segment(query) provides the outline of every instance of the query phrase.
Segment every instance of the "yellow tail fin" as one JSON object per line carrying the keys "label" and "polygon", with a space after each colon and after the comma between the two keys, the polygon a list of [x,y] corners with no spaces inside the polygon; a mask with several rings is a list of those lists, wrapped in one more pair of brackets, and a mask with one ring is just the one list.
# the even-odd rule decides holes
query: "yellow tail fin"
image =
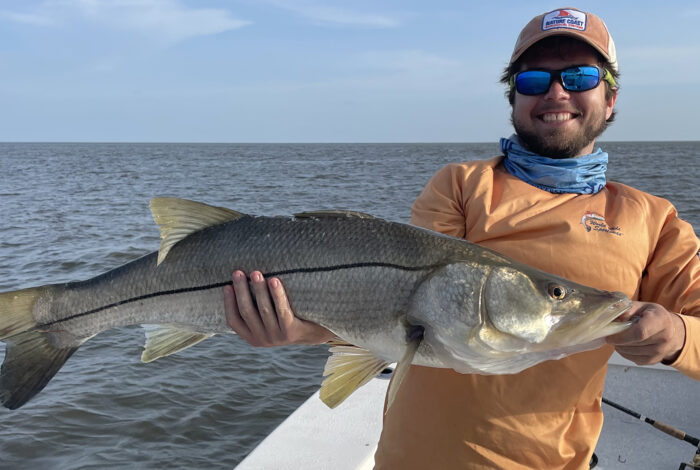
{"label": "yellow tail fin", "polygon": [[31,329],[36,325],[33,312],[34,305],[44,292],[44,288],[40,287],[36,288],[31,288],[10,292],[0,293],[0,341]]}
{"label": "yellow tail fin", "polygon": [[0,370],[0,401],[6,408],[15,409],[24,404],[41,390],[82,343],[68,348],[58,348],[50,336],[56,333],[36,331],[37,322],[34,318],[34,309],[38,300],[47,293],[51,286],[36,287],[0,294],[0,339],[6,343],[5,357]]}
{"label": "yellow tail fin", "polygon": [[7,345],[5,357],[0,375],[0,403],[10,409],[17,409],[43,389],[78,347],[62,348],[56,348],[48,338],[49,333],[43,333],[36,331],[29,331],[14,336],[6,340]]}

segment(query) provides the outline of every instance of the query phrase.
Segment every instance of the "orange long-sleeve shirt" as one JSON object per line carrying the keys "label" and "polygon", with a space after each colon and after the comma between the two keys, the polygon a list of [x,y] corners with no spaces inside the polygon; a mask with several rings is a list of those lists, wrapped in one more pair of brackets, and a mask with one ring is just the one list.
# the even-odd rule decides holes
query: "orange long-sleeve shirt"
{"label": "orange long-sleeve shirt", "polygon": [[[412,207],[412,223],[447,234],[462,237],[530,265],[586,285],[626,293],[630,298],[659,303],[682,316],[686,327],[686,341],[678,360],[671,366],[700,381],[700,244],[691,226],[677,217],[676,211],[669,202],[618,183],[609,183],[596,195],[554,194],[538,189],[510,175],[500,163],[502,156],[488,160],[446,166],[432,178]],[[606,347],[543,363],[514,375],[464,375],[451,370],[412,366],[386,417],[375,460],[377,469],[582,469],[587,467],[604,421],[600,405],[607,362],[614,348]]]}

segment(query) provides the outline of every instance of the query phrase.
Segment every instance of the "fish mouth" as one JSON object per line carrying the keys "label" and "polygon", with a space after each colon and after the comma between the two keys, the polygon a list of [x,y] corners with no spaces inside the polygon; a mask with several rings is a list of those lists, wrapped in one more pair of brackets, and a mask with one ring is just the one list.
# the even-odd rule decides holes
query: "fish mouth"
{"label": "fish mouth", "polygon": [[621,316],[632,308],[631,301],[625,297],[618,300],[600,309],[598,313],[587,317],[581,322],[571,325],[564,325],[553,332],[553,339],[558,343],[567,345],[582,344],[589,343],[623,331],[630,327],[635,321],[622,321],[616,320]]}
{"label": "fish mouth", "polygon": [[617,320],[617,319],[632,308],[631,300],[625,299],[616,302],[602,310],[600,317],[600,321],[604,326],[600,329],[596,338],[604,337],[624,331],[635,322],[630,320],[626,321]]}

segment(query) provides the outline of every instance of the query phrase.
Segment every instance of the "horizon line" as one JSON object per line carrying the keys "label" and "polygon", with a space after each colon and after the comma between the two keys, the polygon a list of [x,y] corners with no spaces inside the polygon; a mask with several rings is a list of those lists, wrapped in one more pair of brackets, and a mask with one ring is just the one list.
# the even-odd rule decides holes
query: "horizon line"
{"label": "horizon line", "polygon": [[[0,141],[0,144],[180,144],[191,145],[195,144],[210,145],[369,145],[430,144],[434,145],[455,144],[491,144],[498,145],[498,141],[354,141],[262,141],[258,142],[234,141],[143,141],[116,140],[114,141],[80,140],[75,140],[57,141],[49,140],[45,141],[39,140],[29,140],[27,141]],[[609,140],[597,141],[597,144],[620,143],[670,143],[674,142],[691,143],[700,142],[700,140],[682,139],[678,139],[660,140],[652,139],[650,140]]]}

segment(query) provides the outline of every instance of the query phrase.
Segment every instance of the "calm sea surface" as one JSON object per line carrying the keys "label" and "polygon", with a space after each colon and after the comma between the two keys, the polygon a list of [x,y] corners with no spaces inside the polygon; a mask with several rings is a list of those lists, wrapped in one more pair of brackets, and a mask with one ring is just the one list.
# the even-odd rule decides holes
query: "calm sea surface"
{"label": "calm sea surface", "polygon": [[[499,153],[495,144],[24,144],[0,143],[0,291],[88,278],[157,249],[160,236],[147,207],[153,196],[174,196],[193,199],[254,214],[277,215],[325,208],[357,210],[396,221],[408,222],[410,204],[433,173],[445,163],[490,157]],[[290,347],[273,350],[251,348],[234,336],[213,338],[183,352],[146,365],[139,361],[144,336],[140,326],[107,331],[84,344],[38,396],[18,411],[0,410],[0,467],[41,469],[166,468],[231,468],[319,386],[327,349],[322,347]],[[626,143],[601,144],[610,155],[609,177],[673,201],[682,217],[700,231],[700,199],[697,194],[700,157],[700,142]]]}

